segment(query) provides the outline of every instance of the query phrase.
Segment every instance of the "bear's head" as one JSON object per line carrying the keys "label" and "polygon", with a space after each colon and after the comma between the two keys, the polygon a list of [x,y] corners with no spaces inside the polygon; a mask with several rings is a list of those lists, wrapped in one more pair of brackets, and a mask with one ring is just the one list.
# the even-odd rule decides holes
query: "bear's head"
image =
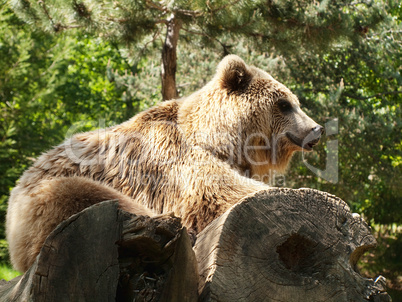
{"label": "bear's head", "polygon": [[200,90],[183,101],[181,117],[185,120],[185,132],[192,143],[209,151],[235,168],[245,175],[259,178],[266,181],[273,171],[284,172],[294,152],[299,151],[311,151],[319,141],[323,128],[315,122],[301,110],[299,100],[290,90],[267,73],[255,67],[246,65],[242,59],[234,55],[229,55],[222,60],[212,81]]}

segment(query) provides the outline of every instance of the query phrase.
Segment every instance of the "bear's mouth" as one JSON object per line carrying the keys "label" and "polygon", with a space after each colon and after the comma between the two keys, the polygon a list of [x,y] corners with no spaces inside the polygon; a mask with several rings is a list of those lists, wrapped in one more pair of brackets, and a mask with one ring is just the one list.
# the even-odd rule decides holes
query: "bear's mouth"
{"label": "bear's mouth", "polygon": [[287,132],[286,135],[287,138],[294,144],[298,146],[307,151],[311,151],[313,148],[313,147],[317,145],[320,139],[320,134],[318,137],[314,137],[311,135],[310,134],[308,135],[303,139],[301,139],[289,132]]}

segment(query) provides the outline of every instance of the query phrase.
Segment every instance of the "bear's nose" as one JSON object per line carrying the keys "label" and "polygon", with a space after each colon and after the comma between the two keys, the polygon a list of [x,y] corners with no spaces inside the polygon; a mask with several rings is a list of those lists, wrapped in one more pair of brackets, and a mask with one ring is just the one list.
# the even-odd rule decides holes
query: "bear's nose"
{"label": "bear's nose", "polygon": [[323,127],[319,125],[318,125],[313,128],[312,129],[312,130],[315,135],[319,135],[323,134],[324,130],[324,127]]}

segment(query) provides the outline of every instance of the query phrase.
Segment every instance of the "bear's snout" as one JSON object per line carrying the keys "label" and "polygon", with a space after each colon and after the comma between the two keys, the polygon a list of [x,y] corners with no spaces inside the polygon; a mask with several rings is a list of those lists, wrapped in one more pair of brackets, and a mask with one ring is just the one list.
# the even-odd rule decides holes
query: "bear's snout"
{"label": "bear's snout", "polygon": [[307,151],[311,151],[315,145],[317,145],[320,140],[321,136],[321,135],[324,131],[323,127],[317,124],[315,127],[311,128],[311,130],[303,137],[299,137],[296,135],[290,132],[286,132],[286,137],[294,144],[298,146]]}
{"label": "bear's snout", "polygon": [[320,125],[315,126],[312,130],[314,134],[315,133],[320,137],[323,132],[324,132],[324,128]]}
{"label": "bear's snout", "polygon": [[322,126],[318,125],[313,128],[312,129],[310,134],[308,135],[307,136],[304,141],[308,140],[306,144],[303,144],[303,149],[309,150],[313,149],[314,146],[317,145],[320,140],[321,136],[324,131],[324,129]]}

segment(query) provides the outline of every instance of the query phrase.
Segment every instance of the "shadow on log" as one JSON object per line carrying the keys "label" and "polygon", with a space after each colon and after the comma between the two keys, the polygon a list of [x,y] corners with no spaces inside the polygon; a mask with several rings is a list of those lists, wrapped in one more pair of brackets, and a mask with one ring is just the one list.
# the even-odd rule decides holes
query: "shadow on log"
{"label": "shadow on log", "polygon": [[198,260],[200,277],[199,286],[200,301],[282,301],[286,302],[299,301],[391,301],[385,290],[385,279],[381,276],[375,280],[360,277],[356,267],[357,262],[363,253],[369,249],[375,247],[376,243],[367,224],[357,214],[352,214],[345,202],[330,194],[310,189],[275,189],[263,191],[245,199],[214,221],[198,235],[194,249]]}
{"label": "shadow on log", "polygon": [[34,264],[24,275],[0,286],[0,301],[143,301],[222,301],[282,301],[286,302],[303,301],[391,301],[385,290],[385,279],[380,276],[375,281],[359,275],[356,265],[361,255],[376,244],[368,226],[358,215],[351,214],[347,205],[341,199],[326,193],[308,189],[295,190],[274,188],[246,198],[213,222],[197,236],[196,244],[193,250],[186,229],[181,226],[180,219],[169,215],[162,215],[155,217],[137,216],[118,210],[116,202],[108,201],[91,207],[71,217],[62,223],[50,234]]}
{"label": "shadow on log", "polygon": [[137,216],[118,210],[116,202],[107,201],[90,207],[61,223],[48,237],[34,264],[24,275],[13,280],[0,287],[1,301],[118,301],[180,301],[196,301],[198,277],[195,258],[186,229],[181,226],[180,219],[169,215],[162,215],[157,217]]}

